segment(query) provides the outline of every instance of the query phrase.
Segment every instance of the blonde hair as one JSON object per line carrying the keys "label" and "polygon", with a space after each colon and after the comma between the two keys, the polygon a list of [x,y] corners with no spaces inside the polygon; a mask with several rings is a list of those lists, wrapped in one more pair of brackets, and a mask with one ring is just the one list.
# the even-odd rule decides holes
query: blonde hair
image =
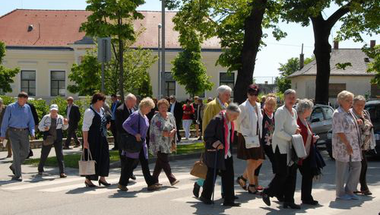
{"label": "blonde hair", "polygon": [[147,98],[142,99],[140,103],[139,104],[139,109],[140,109],[147,106],[153,109],[155,107],[155,103],[154,102],[150,97],[145,97]]}
{"label": "blonde hair", "polygon": [[266,94],[266,99],[264,104],[266,104],[270,102],[274,102],[273,103],[275,106],[276,108],[277,104],[277,98],[275,94],[271,93],[267,95]]}
{"label": "blonde hair", "polygon": [[354,94],[348,91],[344,90],[342,91],[337,95],[337,99],[338,103],[339,103],[349,97],[353,98],[352,99],[354,98]]}

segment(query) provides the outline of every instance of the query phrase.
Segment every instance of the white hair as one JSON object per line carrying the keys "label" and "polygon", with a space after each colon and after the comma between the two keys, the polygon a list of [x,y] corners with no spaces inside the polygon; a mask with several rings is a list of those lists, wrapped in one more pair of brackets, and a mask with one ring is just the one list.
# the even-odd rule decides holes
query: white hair
{"label": "white hair", "polygon": [[305,112],[307,110],[311,110],[313,107],[314,106],[312,102],[308,99],[303,99],[299,100],[299,101],[297,105],[297,113],[301,114]]}
{"label": "white hair", "polygon": [[227,106],[226,111],[228,112],[230,112],[239,113],[240,115],[241,111],[239,107],[236,103],[231,103]]}
{"label": "white hair", "polygon": [[337,96],[338,103],[342,103],[341,102],[349,97],[353,98],[352,99],[354,98],[354,94],[348,91],[344,90],[340,92]]}
{"label": "white hair", "polygon": [[287,89],[284,93],[284,97],[286,97],[288,95],[296,95],[296,91],[292,89]]}
{"label": "white hair", "polygon": [[155,107],[155,103],[154,102],[150,97],[145,97],[147,98],[142,99],[139,105],[139,109],[143,108],[144,107],[149,107],[153,109]]}
{"label": "white hair", "polygon": [[354,105],[355,103],[361,101],[366,102],[366,101],[365,97],[361,95],[359,95],[355,96],[355,98],[353,100]]}
{"label": "white hair", "polygon": [[229,86],[225,85],[222,85],[218,87],[217,90],[218,95],[222,94],[227,91],[230,93],[232,92],[232,90]]}
{"label": "white hair", "polygon": [[128,100],[134,99],[132,100],[136,100],[136,96],[134,94],[130,93],[126,95],[128,96],[125,97],[126,102]]}

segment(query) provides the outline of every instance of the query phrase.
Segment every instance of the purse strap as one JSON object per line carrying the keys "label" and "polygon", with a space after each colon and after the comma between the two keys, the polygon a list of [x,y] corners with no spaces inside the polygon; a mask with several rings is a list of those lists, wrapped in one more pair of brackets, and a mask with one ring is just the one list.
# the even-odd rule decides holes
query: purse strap
{"label": "purse strap", "polygon": [[[88,148],[87,150],[88,152],[87,158],[88,162],[90,160],[93,160],[91,152]],[[84,148],[81,154],[81,161],[83,161],[83,159],[85,152],[86,148],[85,150]]]}

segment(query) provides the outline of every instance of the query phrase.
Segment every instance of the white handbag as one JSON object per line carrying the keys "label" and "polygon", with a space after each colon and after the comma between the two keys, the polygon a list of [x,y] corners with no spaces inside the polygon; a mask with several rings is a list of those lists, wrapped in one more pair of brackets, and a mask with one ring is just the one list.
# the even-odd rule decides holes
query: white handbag
{"label": "white handbag", "polygon": [[302,136],[299,134],[294,134],[296,135],[292,135],[292,144],[298,158],[303,158],[307,157],[307,155],[305,147]]}
{"label": "white handbag", "polygon": [[256,148],[260,147],[260,143],[259,136],[257,135],[253,136],[244,136],[245,142],[245,146],[247,149]]}
{"label": "white handbag", "polygon": [[84,149],[81,155],[81,159],[78,162],[79,170],[79,174],[80,176],[95,175],[96,171],[95,170],[95,165],[96,161],[92,159],[92,156],[90,150],[88,150],[88,153],[87,160],[84,160],[84,153],[85,155]]}

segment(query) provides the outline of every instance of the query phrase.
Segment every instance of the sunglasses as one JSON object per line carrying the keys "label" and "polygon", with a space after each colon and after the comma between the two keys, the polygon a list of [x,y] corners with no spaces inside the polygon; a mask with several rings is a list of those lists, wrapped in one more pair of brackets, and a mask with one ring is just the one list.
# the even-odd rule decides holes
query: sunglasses
{"label": "sunglasses", "polygon": [[252,92],[248,93],[250,96],[258,96],[258,93]]}

